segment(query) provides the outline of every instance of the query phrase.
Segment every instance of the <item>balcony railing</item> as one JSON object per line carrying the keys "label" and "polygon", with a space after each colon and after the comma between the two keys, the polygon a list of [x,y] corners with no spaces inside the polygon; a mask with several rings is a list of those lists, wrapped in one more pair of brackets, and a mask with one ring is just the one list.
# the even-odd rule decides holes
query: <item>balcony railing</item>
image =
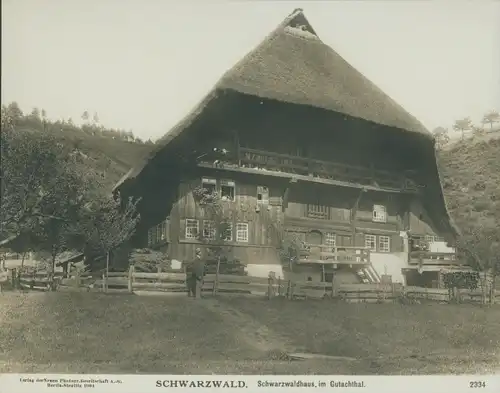
{"label": "balcony railing", "polygon": [[276,153],[240,147],[238,157],[227,155],[216,161],[219,167],[227,166],[285,173],[322,179],[354,183],[369,186],[384,188],[398,189],[408,191],[418,191],[419,187],[414,181],[403,175],[389,171],[372,168],[325,161],[309,158]]}
{"label": "balcony railing", "polygon": [[409,265],[419,265],[417,264],[425,265],[457,265],[461,262],[456,258],[456,253],[452,252],[441,252],[419,251],[410,251],[410,256]]}
{"label": "balcony railing", "polygon": [[364,247],[339,247],[328,245],[307,244],[307,242],[299,253],[299,258],[298,263],[338,264],[363,265],[370,265],[370,250]]}

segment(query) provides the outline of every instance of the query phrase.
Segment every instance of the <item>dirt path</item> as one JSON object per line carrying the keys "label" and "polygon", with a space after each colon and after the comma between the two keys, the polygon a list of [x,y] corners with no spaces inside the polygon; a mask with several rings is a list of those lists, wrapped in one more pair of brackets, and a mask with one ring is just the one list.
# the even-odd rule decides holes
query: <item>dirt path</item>
{"label": "dirt path", "polygon": [[264,352],[269,351],[280,351],[287,352],[295,349],[275,332],[270,330],[268,327],[258,322],[248,315],[224,303],[220,302],[216,299],[206,298],[200,301],[208,310],[221,316],[233,330],[234,334],[238,336],[238,340],[250,347],[258,351]]}

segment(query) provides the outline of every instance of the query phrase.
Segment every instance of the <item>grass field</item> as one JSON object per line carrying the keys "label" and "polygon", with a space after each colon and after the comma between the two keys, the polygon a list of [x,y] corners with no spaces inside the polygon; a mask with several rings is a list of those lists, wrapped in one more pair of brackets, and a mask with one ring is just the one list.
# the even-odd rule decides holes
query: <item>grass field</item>
{"label": "grass field", "polygon": [[[184,297],[160,297],[90,293],[10,293],[0,294],[0,372],[133,373],[194,373],[201,374],[224,373],[256,374],[404,374],[455,373],[488,373],[500,371],[500,307],[481,308],[477,306],[436,304],[404,306],[387,304],[337,304],[326,301],[295,301],[254,299],[235,297],[195,300]],[[319,353],[341,357],[333,360],[286,361],[273,359],[269,352],[279,353],[283,351]]]}

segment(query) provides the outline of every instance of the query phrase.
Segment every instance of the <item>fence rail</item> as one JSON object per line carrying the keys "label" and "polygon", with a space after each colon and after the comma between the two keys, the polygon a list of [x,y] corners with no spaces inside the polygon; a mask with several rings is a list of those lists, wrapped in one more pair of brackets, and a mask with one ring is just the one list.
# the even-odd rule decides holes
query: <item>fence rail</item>
{"label": "fence rail", "polygon": [[[500,304],[500,290],[483,291],[479,289],[471,291],[464,289],[453,291],[447,289],[427,288],[408,286],[404,287],[400,284],[384,284],[380,283],[364,284],[340,284],[332,282],[290,281],[272,278],[216,274],[209,274],[204,277],[202,288],[202,293],[223,294],[247,294],[271,297],[280,296],[290,299],[335,299],[347,302],[356,302],[377,303],[402,301],[406,300],[415,301],[428,301],[447,302],[455,300],[473,303],[495,303]],[[55,276],[56,288],[61,291],[77,291],[142,292],[187,293],[186,278],[185,273],[177,272],[148,273],[136,272],[132,268],[126,272],[110,272],[108,276],[89,273],[84,273],[67,278],[63,278],[60,274]],[[50,290],[51,279],[48,273],[31,275],[21,274],[17,279],[20,289],[39,290],[43,291]],[[13,281],[13,275],[9,272],[0,272],[0,288],[9,286]]]}

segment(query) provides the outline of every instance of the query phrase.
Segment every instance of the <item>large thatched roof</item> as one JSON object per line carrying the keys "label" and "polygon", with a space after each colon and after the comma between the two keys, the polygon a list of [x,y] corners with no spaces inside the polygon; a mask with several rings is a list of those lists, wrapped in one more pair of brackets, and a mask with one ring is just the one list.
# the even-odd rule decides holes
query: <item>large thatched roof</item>
{"label": "large thatched roof", "polygon": [[302,10],[298,9],[291,14],[253,50],[231,69],[225,73],[216,85],[193,110],[162,138],[158,142],[148,158],[143,163],[126,174],[117,187],[127,180],[137,177],[149,161],[153,157],[185,129],[200,115],[211,100],[217,97],[219,92],[228,90],[250,95],[296,104],[316,107],[340,113],[398,129],[402,131],[433,138],[423,125],[348,63],[332,49],[321,41],[303,14]]}

